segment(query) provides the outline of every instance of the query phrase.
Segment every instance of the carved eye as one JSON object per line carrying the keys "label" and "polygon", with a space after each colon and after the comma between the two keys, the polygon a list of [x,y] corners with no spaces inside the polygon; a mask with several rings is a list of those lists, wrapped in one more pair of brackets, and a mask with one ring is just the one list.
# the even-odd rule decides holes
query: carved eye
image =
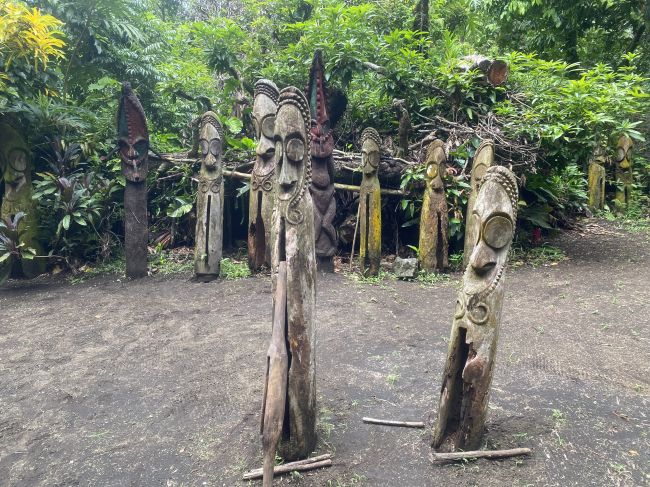
{"label": "carved eye", "polygon": [[202,138],[199,142],[201,153],[203,157],[207,156],[209,151],[209,144],[207,140],[203,139]]}
{"label": "carved eye", "polygon": [[305,152],[305,147],[304,143],[299,139],[295,138],[290,140],[287,144],[287,157],[291,160],[295,162],[302,162]]}
{"label": "carved eye", "polygon": [[26,170],[27,166],[26,156],[25,153],[19,150],[15,150],[10,154],[9,158],[11,166],[18,172],[22,172]]}
{"label": "carved eye", "polygon": [[261,130],[263,135],[268,138],[273,138],[274,134],[275,120],[275,116],[266,116],[262,122]]}
{"label": "carved eye", "polygon": [[221,153],[221,147],[222,147],[220,139],[212,139],[210,142],[210,152],[213,156],[218,157]]}
{"label": "carved eye", "polygon": [[427,167],[427,177],[431,179],[434,179],[438,174],[438,166],[435,164],[429,164]]}
{"label": "carved eye", "polygon": [[495,249],[499,249],[505,246],[511,239],[513,231],[513,226],[511,221],[507,218],[498,214],[487,221],[483,230],[483,237],[486,243],[491,247]]}
{"label": "carved eye", "polygon": [[617,150],[616,158],[617,162],[621,162],[626,156],[626,151],[621,147],[620,146]]}
{"label": "carved eye", "polygon": [[142,157],[146,156],[148,152],[148,142],[144,140],[140,140],[140,141],[135,142],[134,147],[139,156]]}

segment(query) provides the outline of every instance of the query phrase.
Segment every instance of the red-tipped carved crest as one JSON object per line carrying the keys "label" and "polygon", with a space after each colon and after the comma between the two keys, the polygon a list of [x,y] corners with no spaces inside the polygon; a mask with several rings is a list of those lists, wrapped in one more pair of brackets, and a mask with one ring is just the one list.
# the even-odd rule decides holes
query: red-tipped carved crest
{"label": "red-tipped carved crest", "polygon": [[118,110],[117,121],[118,143],[124,176],[130,182],[141,182],[146,179],[148,168],[149,137],[146,119],[143,108],[128,82],[124,82]]}

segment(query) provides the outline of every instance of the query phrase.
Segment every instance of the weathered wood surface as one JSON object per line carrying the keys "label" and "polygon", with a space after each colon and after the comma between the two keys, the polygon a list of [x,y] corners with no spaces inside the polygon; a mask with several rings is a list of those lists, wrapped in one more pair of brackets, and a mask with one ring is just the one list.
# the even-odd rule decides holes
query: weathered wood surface
{"label": "weathered wood surface", "polygon": [[424,428],[425,426],[424,422],[404,421],[389,420],[372,418],[368,417],[363,417],[362,420],[364,423],[380,425],[400,427],[417,428]]}
{"label": "weathered wood surface", "polygon": [[275,160],[274,156],[275,148],[273,137],[279,91],[275,84],[268,80],[258,80],[255,85],[255,95],[252,113],[252,117],[257,139],[256,158],[251,175],[251,179],[249,203],[248,257],[249,268],[254,271],[259,270],[262,266],[271,267],[271,229],[275,195],[274,190]]}
{"label": "weathered wood surface", "polygon": [[467,204],[467,208],[465,218],[465,229],[463,263],[464,268],[468,265],[470,256],[477,241],[479,230],[472,222],[471,216],[473,212],[473,208],[475,203],[482,180],[488,168],[492,166],[494,161],[494,144],[492,140],[486,139],[480,144],[475,153],[472,164],[470,184],[470,193]]}
{"label": "weathered wood surface", "polygon": [[287,87],[280,92],[275,130],[276,150],[276,210],[273,215],[272,238],[273,243],[271,272],[273,295],[275,297],[278,284],[278,270],[280,262],[287,261],[287,334],[289,361],[287,393],[287,408],[281,443],[279,447],[280,455],[287,460],[307,457],[316,447],[316,420],[315,343],[316,321],[315,307],[316,291],[316,265],[313,203],[309,190],[311,170],[310,166],[309,139],[310,114],[307,102],[303,94],[295,87]]}
{"label": "weathered wood surface", "polygon": [[[273,472],[275,476],[296,471],[306,471],[332,466],[331,454],[325,454],[303,460],[288,463],[275,466]],[[255,480],[263,477],[263,469],[260,468],[249,471],[242,476],[242,480]]]}
{"label": "weathered wood surface", "polygon": [[224,186],[222,170],[222,156],[223,130],[214,112],[206,112],[202,118],[199,139],[199,143],[202,162],[200,171],[196,205],[197,217],[195,237],[194,268],[196,277],[205,281],[215,279],[219,276],[223,245],[224,191]]}
{"label": "weathered wood surface", "polygon": [[615,198],[621,208],[630,202],[631,192],[633,183],[632,160],[632,155],[633,141],[629,136],[623,135],[618,140],[617,149],[615,158],[616,168],[616,182],[617,188]]}
{"label": "weathered wood surface", "polygon": [[333,171],[333,156],[334,142],[332,129],[334,124],[330,118],[323,59],[321,50],[316,50],[310,71],[308,98],[311,118],[310,135],[310,145],[312,172],[310,191],[312,195],[314,210],[315,247],[319,270],[327,272],[334,272],[333,257],[337,250],[338,240],[337,232],[333,222],[336,215],[336,206]]}
{"label": "weathered wood surface", "polygon": [[263,402],[261,427],[263,448],[263,483],[265,487],[272,485],[277,446],[281,438],[285,413],[289,360],[287,350],[287,322],[286,318],[287,304],[287,261],[280,261],[278,265],[273,303],[272,339],[267,354],[267,368]]}
{"label": "weathered wood surface", "polygon": [[[0,212],[0,217],[5,221],[21,212],[26,213],[18,225],[20,240],[26,247],[34,249],[38,255],[43,255],[43,249],[38,240],[39,221],[36,202],[32,198],[33,191],[31,176],[32,168],[31,153],[26,142],[18,132],[8,124],[2,123],[0,127],[0,179],[4,180],[4,192]],[[17,273],[29,278],[35,277],[45,271],[45,259],[20,259],[19,264],[13,262],[13,258],[10,258],[0,264],[0,274]]]}
{"label": "weathered wood surface", "polygon": [[517,182],[513,173],[502,166],[492,166],[485,174],[471,217],[481,229],[480,238],[474,248],[463,278],[463,286],[458,295],[441,389],[439,411],[432,444],[435,450],[449,451],[477,449],[481,443],[488,403],[499,332],[504,291],[504,274],[509,250],[514,234],[518,196]]}
{"label": "weathered wood surface", "polygon": [[444,187],[443,177],[446,171],[445,167],[446,157],[444,149],[444,143],[438,139],[432,142],[427,150],[425,179],[426,185],[424,192],[420,221],[419,238],[419,262],[422,269],[430,272],[445,270],[448,266],[448,211]]}
{"label": "weathered wood surface", "polygon": [[125,225],[125,244],[126,276],[132,278],[138,278],[145,277],[148,273],[147,256],[148,231],[147,208],[147,190],[146,181],[148,170],[149,137],[146,119],[143,109],[129,82],[124,82],[122,89],[117,118],[118,149],[126,182],[124,194]]}
{"label": "weathered wood surface", "polygon": [[601,151],[597,151],[590,162],[588,169],[588,191],[589,205],[592,209],[597,210],[603,209],[605,204],[605,188],[606,172],[604,167],[607,162],[606,157]]}
{"label": "weathered wood surface", "polygon": [[366,128],[362,134],[362,165],[363,177],[360,188],[359,205],[359,223],[360,233],[359,264],[364,273],[371,276],[375,276],[379,273],[381,257],[381,196],[380,185],[377,172],[379,164],[381,140],[377,131],[371,128]]}
{"label": "weathered wood surface", "polygon": [[482,82],[496,87],[505,84],[508,78],[509,70],[509,66],[505,61],[497,60],[492,60],[480,55],[470,55],[463,58],[459,68],[464,71],[479,70],[483,75]]}
{"label": "weathered wood surface", "polygon": [[485,458],[491,459],[512,457],[531,454],[532,450],[529,448],[513,448],[515,449],[497,450],[481,450],[441,453],[433,452],[431,456],[431,462],[450,461],[454,461],[470,459]]}

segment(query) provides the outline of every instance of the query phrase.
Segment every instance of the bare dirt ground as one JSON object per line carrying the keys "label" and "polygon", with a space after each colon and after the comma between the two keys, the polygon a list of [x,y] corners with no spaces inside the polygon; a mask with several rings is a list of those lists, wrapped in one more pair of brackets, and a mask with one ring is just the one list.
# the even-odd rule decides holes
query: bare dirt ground
{"label": "bare dirt ground", "polygon": [[[648,233],[632,233],[602,221],[583,236],[569,231],[554,242],[569,258],[553,267],[510,267],[486,441],[487,448],[528,446],[534,449],[532,457],[497,461],[482,460],[452,465],[432,465],[428,459],[430,431],[365,425],[362,416],[433,422],[436,414],[439,388],[455,301],[455,279],[426,288],[415,282],[384,280],[379,286],[356,282],[342,275],[318,276],[318,368],[320,451],[334,454],[334,467],[276,481],[278,485],[327,486],[569,486],[650,485],[650,238]],[[259,413],[263,382],[264,360],[270,334],[270,281],[266,276],[204,284],[190,282],[188,273],[170,278],[155,277],[129,282],[110,275],[74,285],[61,278],[43,278],[29,282],[9,282],[0,291],[0,486],[238,486],[243,471],[260,465]]]}

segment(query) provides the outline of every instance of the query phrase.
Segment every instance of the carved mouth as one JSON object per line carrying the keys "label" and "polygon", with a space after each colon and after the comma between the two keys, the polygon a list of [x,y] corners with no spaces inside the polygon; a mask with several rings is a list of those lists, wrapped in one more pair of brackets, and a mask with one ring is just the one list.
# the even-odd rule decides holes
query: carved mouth
{"label": "carved mouth", "polygon": [[464,287],[464,292],[469,295],[474,295],[481,294],[483,298],[492,293],[501,280],[505,266],[505,262],[499,265],[492,264],[489,269],[486,269],[486,272],[479,274],[470,266],[468,266],[465,275],[466,284]]}

